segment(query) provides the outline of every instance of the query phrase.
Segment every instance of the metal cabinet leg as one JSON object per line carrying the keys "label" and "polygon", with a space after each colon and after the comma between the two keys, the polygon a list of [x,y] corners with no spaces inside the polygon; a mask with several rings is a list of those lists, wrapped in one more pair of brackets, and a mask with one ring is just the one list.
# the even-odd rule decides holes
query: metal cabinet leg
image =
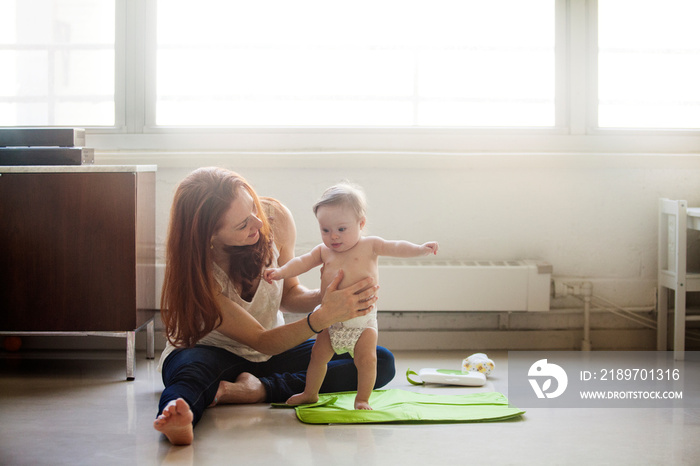
{"label": "metal cabinet leg", "polygon": [[147,332],[147,356],[146,354],[147,359],[154,359],[155,355],[155,319],[151,319],[148,323],[146,328]]}
{"label": "metal cabinet leg", "polygon": [[134,374],[135,352],[135,331],[127,331],[126,334],[127,343],[126,366],[126,380],[134,380]]}

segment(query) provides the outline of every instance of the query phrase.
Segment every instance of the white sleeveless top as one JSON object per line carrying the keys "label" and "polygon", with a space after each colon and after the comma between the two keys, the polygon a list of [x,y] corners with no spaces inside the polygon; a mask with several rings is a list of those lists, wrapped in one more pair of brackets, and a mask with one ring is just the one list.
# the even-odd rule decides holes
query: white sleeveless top
{"label": "white sleeveless top", "polygon": [[[223,294],[251,314],[264,328],[269,329],[284,325],[284,319],[280,308],[283,286],[283,280],[274,281],[270,284],[261,279],[251,302],[246,301],[239,296],[226,272],[214,262],[213,267],[214,277],[221,289]],[[252,362],[263,362],[268,360],[271,356],[259,352],[228,337],[215,330],[199,340],[197,344],[213,346],[225,349]],[[162,353],[158,367],[160,371],[164,361],[171,352],[177,348],[168,341]],[[273,243],[273,258],[271,267],[278,267],[279,252]]]}

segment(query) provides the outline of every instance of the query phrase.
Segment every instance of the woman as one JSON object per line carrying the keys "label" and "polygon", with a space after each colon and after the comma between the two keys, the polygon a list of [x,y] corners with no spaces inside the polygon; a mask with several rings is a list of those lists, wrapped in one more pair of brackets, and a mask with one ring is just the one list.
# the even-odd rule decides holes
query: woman
{"label": "woman", "polygon": [[[265,268],[282,266],[294,257],[296,230],[291,213],[280,203],[272,199],[258,197],[250,185],[238,174],[221,168],[203,168],[191,173],[177,188],[172,206],[166,253],[166,268],[161,300],[161,314],[169,341],[159,361],[165,388],[160,398],[159,413],[153,426],[175,444],[190,444],[193,439],[193,429],[207,407],[224,403],[283,402],[295,393],[303,391],[313,340],[308,339],[332,324],[367,314],[373,310],[378,288],[370,277],[338,291],[343,275],[341,270],[326,290],[322,302],[319,290],[308,291],[294,278],[269,283],[260,279]],[[357,374],[352,359],[344,355],[335,357],[329,364],[327,377],[321,390],[325,392],[354,390],[357,386]],[[377,347],[377,388],[385,385],[394,377],[394,357],[387,349]],[[317,306],[304,319],[285,325],[280,311],[307,312]]]}

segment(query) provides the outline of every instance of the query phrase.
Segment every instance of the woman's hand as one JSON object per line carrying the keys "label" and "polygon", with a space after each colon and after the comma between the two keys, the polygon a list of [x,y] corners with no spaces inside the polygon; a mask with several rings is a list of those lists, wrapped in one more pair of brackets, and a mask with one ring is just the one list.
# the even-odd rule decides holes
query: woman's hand
{"label": "woman's hand", "polygon": [[320,309],[314,315],[315,328],[321,329],[326,328],[335,323],[345,321],[356,317],[365,315],[372,311],[378,299],[377,293],[379,286],[374,284],[374,279],[370,277],[364,279],[346,288],[339,290],[338,287],[343,278],[344,274],[341,269],[327,288]]}
{"label": "woman's hand", "polygon": [[250,314],[244,309],[224,295],[218,294],[217,300],[221,310],[221,321],[216,330],[231,338],[264,354],[275,355],[294,347],[313,335],[312,331],[317,332],[337,322],[364,315],[370,312],[378,298],[376,293],[379,288],[372,278],[366,278],[347,288],[337,290],[343,277],[343,273],[339,272],[327,289],[320,308],[306,319],[301,320],[267,330]]}

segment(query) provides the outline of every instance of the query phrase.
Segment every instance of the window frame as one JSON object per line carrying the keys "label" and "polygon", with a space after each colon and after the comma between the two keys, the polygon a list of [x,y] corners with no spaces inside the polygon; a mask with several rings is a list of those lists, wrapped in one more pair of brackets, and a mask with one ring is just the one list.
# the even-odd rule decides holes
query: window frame
{"label": "window frame", "polygon": [[171,127],[155,125],[156,21],[156,0],[117,0],[115,51],[116,60],[115,127],[87,127],[89,140],[95,147],[108,149],[278,151],[395,151],[455,153],[510,152],[562,152],[697,153],[700,146],[700,130],[648,129],[610,129],[597,126],[597,0],[555,0],[555,126],[545,128],[510,127],[506,128],[466,127],[293,127],[289,126],[221,127]]}

